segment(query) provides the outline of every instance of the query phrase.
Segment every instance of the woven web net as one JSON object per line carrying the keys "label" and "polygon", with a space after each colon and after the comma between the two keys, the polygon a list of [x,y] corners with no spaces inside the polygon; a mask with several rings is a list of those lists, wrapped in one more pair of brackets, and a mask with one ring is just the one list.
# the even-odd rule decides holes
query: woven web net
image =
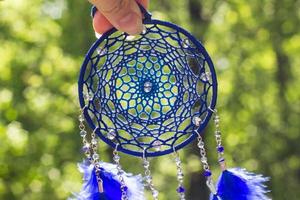
{"label": "woven web net", "polygon": [[[118,143],[125,152],[135,155],[141,155],[144,149],[149,156],[166,154],[172,152],[174,148],[186,143],[193,137],[195,126],[193,120],[196,116],[201,118],[202,122],[208,121],[207,115],[213,94],[212,67],[208,65],[205,55],[186,35],[176,29],[164,25],[152,24],[146,26],[146,31],[138,36],[129,36],[120,32],[114,32],[101,41],[87,56],[79,83],[79,87],[83,97],[87,97],[83,100],[92,129],[97,128],[97,134],[105,141],[111,145]],[[116,134],[114,140],[109,140],[109,134]]]}

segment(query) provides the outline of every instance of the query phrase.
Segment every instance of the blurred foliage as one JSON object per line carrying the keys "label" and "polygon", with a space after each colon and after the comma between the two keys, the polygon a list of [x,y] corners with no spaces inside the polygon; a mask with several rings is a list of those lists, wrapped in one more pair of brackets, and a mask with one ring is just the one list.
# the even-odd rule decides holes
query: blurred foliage
{"label": "blurred foliage", "polygon": [[[232,0],[224,1],[218,0],[204,1],[196,0],[156,1],[152,0],[150,8],[155,18],[171,21],[189,30],[203,42],[211,55],[216,67],[219,83],[218,107],[221,117],[225,145],[230,166],[242,166],[271,177],[270,186],[272,198],[278,200],[298,200],[300,196],[300,78],[300,0]],[[5,0],[0,2],[0,199],[20,199],[24,200],[47,199],[64,199],[81,188],[81,176],[77,170],[76,162],[80,161],[83,156],[80,152],[80,139],[78,135],[77,118],[79,107],[77,99],[77,77],[84,54],[95,39],[89,15],[89,4],[85,1],[59,0]],[[208,192],[201,177],[201,168],[197,151],[191,144],[186,150],[180,152],[184,159],[186,176],[185,183],[188,189],[188,200],[207,199]],[[153,159],[154,182],[161,191],[161,199],[176,199],[175,167],[170,156]],[[219,172],[216,162],[212,128],[206,130],[206,139],[210,161],[216,178]],[[138,159],[124,155],[122,164],[127,171],[140,173],[142,168],[134,164]],[[110,161],[110,149],[105,145],[101,145],[101,153],[103,160]]]}

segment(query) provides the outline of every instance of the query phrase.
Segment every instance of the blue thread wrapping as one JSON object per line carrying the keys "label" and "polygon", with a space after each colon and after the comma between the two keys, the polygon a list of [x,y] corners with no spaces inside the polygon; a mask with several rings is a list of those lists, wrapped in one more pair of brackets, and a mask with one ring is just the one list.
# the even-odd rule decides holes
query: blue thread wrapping
{"label": "blue thread wrapping", "polygon": [[[96,133],[103,141],[113,147],[118,143],[120,151],[136,156],[142,156],[145,148],[145,156],[158,156],[170,153],[183,147],[190,143],[197,135],[192,131],[196,129],[200,132],[205,128],[212,114],[211,110],[215,107],[217,95],[217,81],[213,64],[208,54],[200,42],[183,29],[171,23],[150,19],[151,15],[144,20],[146,32],[134,38],[118,31],[112,29],[104,34],[95,42],[87,54],[81,69],[78,83],[79,97],[81,108],[85,108],[84,115],[91,129],[97,129]],[[109,129],[114,129],[117,133],[114,141],[108,140],[107,135]],[[193,116],[201,116],[202,122],[198,128],[192,122]],[[93,93],[93,98],[89,101],[84,99],[85,93]],[[145,91],[145,83],[151,83],[150,93]],[[159,151],[154,147],[158,140],[160,145]],[[208,74],[207,80],[204,74]]]}

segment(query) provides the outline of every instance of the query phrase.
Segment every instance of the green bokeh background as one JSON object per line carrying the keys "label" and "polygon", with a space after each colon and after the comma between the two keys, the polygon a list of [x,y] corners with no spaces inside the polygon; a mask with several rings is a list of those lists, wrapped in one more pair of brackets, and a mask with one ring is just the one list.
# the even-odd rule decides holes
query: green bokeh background
{"label": "green bokeh background", "polygon": [[[270,176],[272,180],[267,184],[272,191],[270,195],[274,200],[298,200],[300,196],[300,78],[300,0],[230,0],[226,1],[218,0],[152,0],[150,7],[154,17],[176,23],[188,30],[204,43],[215,64],[219,82],[218,109],[220,113],[223,138],[229,166],[242,166],[252,171]],[[77,78],[80,66],[86,51],[95,39],[89,15],[89,2],[82,0],[1,0],[0,5],[0,200],[28,200],[65,199],[81,188],[81,177],[76,165],[84,156],[79,152],[81,144],[79,135],[77,118],[79,111],[77,92]],[[179,153],[183,158],[186,185],[188,200],[208,199],[208,192],[201,174],[201,167],[195,143]],[[176,169],[171,156],[152,159],[154,182],[160,192],[160,200],[177,200],[176,187]],[[209,158],[215,179],[219,171],[216,160],[212,124],[206,131],[205,138]],[[128,172],[142,173],[141,161],[122,154],[122,164]],[[103,160],[110,161],[111,150],[103,142],[99,150]]]}

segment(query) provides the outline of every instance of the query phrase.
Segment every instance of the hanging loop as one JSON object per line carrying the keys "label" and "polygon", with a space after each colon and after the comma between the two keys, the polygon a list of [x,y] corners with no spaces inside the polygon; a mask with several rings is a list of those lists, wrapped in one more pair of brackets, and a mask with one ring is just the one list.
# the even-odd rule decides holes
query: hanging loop
{"label": "hanging loop", "polygon": [[144,16],[143,21],[144,25],[146,23],[149,23],[151,20],[152,14],[145,9],[139,2],[138,5],[141,11]]}

